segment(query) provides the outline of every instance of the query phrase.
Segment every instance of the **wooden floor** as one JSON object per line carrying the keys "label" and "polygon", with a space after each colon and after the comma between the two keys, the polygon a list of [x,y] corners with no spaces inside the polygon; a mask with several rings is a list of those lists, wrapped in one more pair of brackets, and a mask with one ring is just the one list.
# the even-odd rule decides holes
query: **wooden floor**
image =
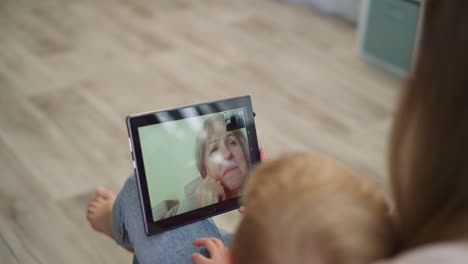
{"label": "wooden floor", "polygon": [[[252,95],[260,144],[264,145],[272,158],[287,151],[306,151],[325,152],[344,160],[374,181],[381,184],[385,181],[385,144],[401,81],[363,62],[356,53],[356,28],[348,23],[318,15],[309,9],[269,0],[159,0],[119,1],[27,0],[1,0],[0,5],[0,263],[130,263],[131,255],[117,247],[112,241],[91,231],[85,219],[86,201],[97,186],[108,186],[117,192],[132,168],[124,119],[127,114],[247,94]],[[236,211],[216,218],[222,227],[232,229],[239,218]]]}

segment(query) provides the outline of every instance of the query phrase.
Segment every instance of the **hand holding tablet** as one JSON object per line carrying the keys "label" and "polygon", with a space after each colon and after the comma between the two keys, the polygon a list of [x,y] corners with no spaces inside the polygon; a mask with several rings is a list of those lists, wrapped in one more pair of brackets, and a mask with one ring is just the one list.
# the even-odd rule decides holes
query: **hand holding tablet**
{"label": "hand holding tablet", "polygon": [[142,207],[145,220],[145,231],[149,235],[238,208],[238,198],[241,194],[242,188],[250,170],[260,159],[254,121],[250,97],[246,96],[161,111],[130,116],[127,119],[127,123]]}

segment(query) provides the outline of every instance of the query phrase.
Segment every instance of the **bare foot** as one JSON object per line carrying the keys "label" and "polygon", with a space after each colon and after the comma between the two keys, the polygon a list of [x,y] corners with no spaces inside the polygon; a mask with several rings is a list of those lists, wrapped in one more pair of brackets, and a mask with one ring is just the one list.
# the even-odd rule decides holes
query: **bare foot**
{"label": "bare foot", "polygon": [[111,220],[112,208],[116,197],[115,193],[108,189],[104,188],[97,188],[94,196],[88,201],[87,212],[87,218],[92,228],[96,231],[107,235],[112,238],[111,224]]}

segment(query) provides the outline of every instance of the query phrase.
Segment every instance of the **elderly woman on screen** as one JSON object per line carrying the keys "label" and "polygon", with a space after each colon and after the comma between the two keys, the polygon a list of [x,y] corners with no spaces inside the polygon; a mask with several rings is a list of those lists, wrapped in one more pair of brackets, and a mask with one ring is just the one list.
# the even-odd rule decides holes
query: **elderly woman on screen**
{"label": "elderly woman on screen", "polygon": [[186,212],[198,208],[210,205],[222,201],[239,196],[247,176],[247,173],[250,167],[248,162],[249,158],[249,154],[247,140],[243,132],[239,129],[228,130],[223,114],[218,114],[205,121],[196,140],[195,155],[197,168],[201,177],[189,183],[185,188],[186,200],[182,201],[176,200],[167,200],[162,202],[153,208],[153,218],[155,221]]}
{"label": "elderly woman on screen", "polygon": [[219,114],[205,121],[197,140],[195,155],[198,169],[203,180],[195,191],[193,196],[197,207],[206,206],[221,201],[239,196],[247,175],[249,167],[249,152],[246,138],[242,131],[238,129],[230,131],[227,131],[226,123],[223,115]]}

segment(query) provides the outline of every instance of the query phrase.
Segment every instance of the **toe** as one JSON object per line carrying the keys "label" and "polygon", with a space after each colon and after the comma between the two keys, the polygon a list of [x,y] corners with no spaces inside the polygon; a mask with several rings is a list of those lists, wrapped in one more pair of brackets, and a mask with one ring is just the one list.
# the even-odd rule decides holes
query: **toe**
{"label": "toe", "polygon": [[87,208],[89,209],[87,210],[93,209],[98,207],[97,203],[95,202],[91,203],[89,203]]}
{"label": "toe", "polygon": [[96,208],[92,207],[88,207],[87,212],[86,210],[87,216],[89,216],[94,215],[96,211]]}
{"label": "toe", "polygon": [[86,215],[86,219],[91,223],[92,223],[95,215],[94,212],[88,211],[87,211]]}
{"label": "toe", "polygon": [[93,212],[97,210],[100,206],[102,199],[96,199],[98,200],[93,200],[88,202],[87,209],[87,211],[91,211]]}
{"label": "toe", "polygon": [[97,197],[101,197],[105,199],[111,198],[115,196],[115,194],[109,189],[101,187],[100,187],[96,189],[96,195]]}
{"label": "toe", "polygon": [[106,195],[107,193],[106,189],[107,191],[107,189],[102,187],[98,187],[96,190],[95,195],[97,197],[102,197]]}
{"label": "toe", "polygon": [[91,204],[96,202],[98,198],[97,196],[94,196],[89,199],[87,205],[88,203],[88,206]]}

